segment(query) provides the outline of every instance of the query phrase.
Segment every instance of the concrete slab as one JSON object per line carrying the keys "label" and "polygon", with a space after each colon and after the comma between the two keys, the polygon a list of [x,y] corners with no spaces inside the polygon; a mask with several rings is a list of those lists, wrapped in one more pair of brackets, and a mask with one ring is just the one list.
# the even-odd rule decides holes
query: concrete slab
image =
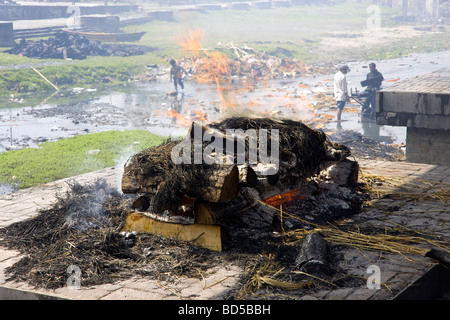
{"label": "concrete slab", "polygon": [[389,125],[431,129],[436,130],[441,129],[445,130],[450,128],[450,69],[444,68],[425,75],[406,79],[377,92],[377,123]]}
{"label": "concrete slab", "polygon": [[[434,195],[443,189],[450,189],[450,171],[447,167],[399,162],[390,162],[359,159],[361,170],[360,178],[374,173],[387,179],[377,187],[380,194],[389,193],[392,197],[375,199],[368,208],[356,216],[351,217],[354,223],[363,227],[369,225],[383,227],[403,226],[414,230],[442,236],[448,243],[450,232],[450,213],[447,200],[417,197],[417,195]],[[181,278],[174,282],[167,282],[140,276],[110,284],[75,289],[67,287],[54,290],[36,289],[25,283],[8,281],[4,270],[21,258],[18,252],[0,248],[0,298],[9,299],[53,299],[92,300],[124,300],[128,299],[163,300],[226,300],[231,292],[236,292],[242,285],[243,270],[236,266],[225,264],[219,267],[213,268],[204,274],[202,279]],[[366,300],[381,300],[394,299],[397,294],[405,290],[416,280],[425,275],[438,262],[422,256],[398,255],[357,250],[351,248],[340,253],[345,256],[340,260],[348,275],[356,278],[369,279],[368,266],[375,265],[379,267],[381,283],[380,289],[372,289],[365,285],[348,287],[309,289],[302,294],[301,299]],[[31,207],[26,212],[20,208],[25,202],[32,203],[39,202],[40,207],[50,206],[55,200],[55,195],[68,191],[68,182],[75,180],[83,184],[98,178],[104,178],[111,184],[119,187],[123,168],[113,167],[91,173],[38,186],[0,197],[0,227],[4,227],[15,221],[26,219],[38,213],[38,206]],[[408,195],[398,198],[394,195],[410,190]]]}
{"label": "concrete slab", "polygon": [[377,92],[376,123],[382,125],[402,126],[407,127],[406,152],[406,159],[410,162],[429,163],[450,166],[450,69],[444,68],[428,74],[404,80]]}

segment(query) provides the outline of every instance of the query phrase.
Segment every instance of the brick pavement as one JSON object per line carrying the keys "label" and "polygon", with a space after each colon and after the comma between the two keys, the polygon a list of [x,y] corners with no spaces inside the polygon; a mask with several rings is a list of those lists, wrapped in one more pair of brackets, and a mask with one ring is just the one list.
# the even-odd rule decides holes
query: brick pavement
{"label": "brick pavement", "polygon": [[[168,283],[151,279],[137,277],[120,282],[79,289],[61,288],[54,291],[34,288],[24,283],[6,281],[4,269],[20,259],[19,252],[0,248],[0,299],[19,297],[33,299],[49,297],[80,300],[124,300],[128,299],[165,300],[169,299],[204,300],[210,299],[225,300],[231,291],[236,289],[243,271],[236,266],[224,265],[213,269],[203,275],[203,279],[181,278],[174,283]],[[381,289],[368,289],[367,286],[314,291],[309,292],[301,299],[348,299],[352,300],[383,299],[392,299],[395,293],[407,287],[412,281],[425,273],[436,262],[424,257],[403,257],[349,249],[342,253],[345,257],[342,267],[346,267],[350,275],[362,278],[368,278],[367,267],[374,264],[378,265],[381,271]],[[419,199],[410,199],[405,197],[397,199],[383,198],[372,202],[370,207],[360,214],[352,218],[357,224],[390,227],[397,224],[413,229],[449,237],[450,233],[450,212],[447,204],[437,198],[433,200]],[[450,167],[402,162],[393,162],[358,159],[361,169],[360,179],[372,175],[376,175],[391,178],[377,186],[379,193],[387,192],[394,194],[407,191],[413,194],[435,194],[444,188],[448,190],[450,186]],[[0,197],[0,228],[31,217],[38,213],[37,209],[51,205],[56,200],[55,195],[64,193],[68,188],[68,181],[75,180],[83,184],[98,178],[105,178],[110,184],[119,186],[122,170],[114,167],[42,185]]]}

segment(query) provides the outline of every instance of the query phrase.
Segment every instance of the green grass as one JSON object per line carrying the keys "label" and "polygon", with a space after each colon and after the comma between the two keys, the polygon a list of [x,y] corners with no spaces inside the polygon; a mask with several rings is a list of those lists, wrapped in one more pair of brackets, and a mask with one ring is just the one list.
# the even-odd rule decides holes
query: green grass
{"label": "green grass", "polygon": [[77,136],[57,141],[40,144],[38,148],[29,148],[5,152],[0,154],[0,184],[12,184],[19,189],[30,187],[34,185],[48,182],[89,172],[116,165],[122,165],[128,157],[142,150],[159,144],[168,139],[143,130],[128,130],[126,131],[111,131]]}
{"label": "green grass", "polygon": [[[100,87],[113,85],[126,82],[135,74],[142,70],[142,66],[146,61],[137,62],[136,58],[129,57],[125,58],[115,57],[89,57],[88,59],[80,61],[69,61],[59,65],[41,66],[35,68],[39,71],[50,81],[60,89],[64,89],[81,86],[83,87],[90,86]],[[55,89],[31,68],[22,68],[18,69],[0,69],[0,88],[2,88],[2,92],[8,91],[10,93],[30,93],[48,91],[55,91]]]}

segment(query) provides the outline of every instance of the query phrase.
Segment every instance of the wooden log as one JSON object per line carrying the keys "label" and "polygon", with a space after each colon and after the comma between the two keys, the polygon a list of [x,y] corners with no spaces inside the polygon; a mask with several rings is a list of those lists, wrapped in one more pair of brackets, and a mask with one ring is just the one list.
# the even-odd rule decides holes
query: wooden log
{"label": "wooden log", "polygon": [[131,212],[127,214],[124,226],[121,231],[132,231],[149,233],[191,242],[192,244],[212,250],[217,251],[223,251],[223,233],[220,226],[215,225],[197,224],[189,224],[187,225],[160,221],[136,212]]}
{"label": "wooden log", "polygon": [[450,268],[450,253],[438,248],[433,248],[425,254],[425,256],[436,260],[443,264],[444,265],[448,268]]}
{"label": "wooden log", "polygon": [[296,260],[296,267],[305,272],[312,274],[327,274],[329,271],[329,265],[326,258],[327,252],[326,242],[323,237],[320,233],[316,232],[317,233],[308,234],[302,244],[300,253]]}
{"label": "wooden log", "polygon": [[197,201],[195,204],[194,208],[195,214],[195,223],[200,224],[216,224],[216,217],[214,213],[214,204],[208,202],[202,201]]}
{"label": "wooden log", "polygon": [[196,186],[200,188],[202,194],[201,198],[206,201],[213,202],[225,202],[230,200],[234,198],[238,195],[239,187],[239,173],[238,169],[236,165],[225,165],[218,168],[212,167],[207,169],[205,174],[208,178],[208,184],[201,186]]}
{"label": "wooden log", "polygon": [[154,185],[145,185],[146,183],[147,182],[140,179],[137,179],[130,175],[124,173],[122,177],[121,186],[122,192],[126,194],[142,193],[151,194],[153,195],[156,194],[157,190]]}
{"label": "wooden log", "polygon": [[238,166],[239,176],[239,183],[241,186],[256,187],[258,182],[258,180],[257,176],[255,172],[248,164],[243,164],[245,165],[240,165]]}
{"label": "wooden log", "polygon": [[[224,165],[222,166],[211,166],[210,168],[206,168],[204,173],[205,179],[205,184],[198,186],[192,186],[197,194],[200,193],[202,200],[213,202],[225,202],[230,200],[237,196],[239,189],[239,171],[236,165]],[[144,178],[140,177],[135,178],[135,176],[124,172],[122,179],[121,188],[124,193],[145,193],[149,195],[155,195],[160,191],[160,187],[164,182],[159,185],[156,185],[155,181],[164,181],[163,177]],[[186,190],[186,196],[190,197],[194,194],[190,194],[188,189]],[[171,177],[169,175],[166,179]]]}

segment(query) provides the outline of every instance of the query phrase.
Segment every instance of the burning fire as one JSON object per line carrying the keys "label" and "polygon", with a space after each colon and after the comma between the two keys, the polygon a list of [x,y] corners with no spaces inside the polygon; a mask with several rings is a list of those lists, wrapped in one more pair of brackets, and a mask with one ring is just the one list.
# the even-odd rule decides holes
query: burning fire
{"label": "burning fire", "polygon": [[[223,115],[224,111],[229,108],[235,108],[234,94],[233,93],[230,86],[223,84],[223,79],[229,78],[228,57],[224,54],[217,51],[209,52],[202,45],[204,34],[204,30],[190,30],[186,36],[178,41],[184,50],[192,53],[191,63],[196,71],[191,77],[197,82],[207,84],[216,83],[217,92],[221,101],[220,110],[221,115]],[[205,119],[203,110],[196,113],[197,119],[201,120]]]}
{"label": "burning fire", "polygon": [[[201,84],[215,84],[220,104],[218,105],[221,119],[232,114],[258,114],[269,117],[278,116],[284,117],[288,116],[294,120],[305,121],[316,121],[319,128],[324,126],[330,120],[328,116],[317,113],[315,104],[307,96],[313,92],[309,85],[301,82],[295,85],[294,89],[290,92],[284,88],[274,88],[262,77],[253,76],[253,79],[239,79],[240,88],[236,88],[232,81],[232,76],[240,72],[238,65],[224,54],[218,51],[210,51],[204,48],[202,43],[205,34],[205,30],[198,30],[190,29],[183,37],[177,40],[178,44],[188,53],[189,58],[183,59],[185,69],[190,68],[195,71],[191,75],[191,79]],[[181,125],[186,125],[194,120],[206,121],[206,115],[202,106],[198,105],[197,111],[190,111],[189,115],[182,115],[174,110],[167,112],[172,117]],[[261,96],[265,98],[263,102],[252,100],[247,103],[236,101],[239,94],[256,90],[255,80],[262,91]],[[278,66],[273,65],[275,60],[267,63],[269,67],[268,73],[273,72],[271,68],[283,67],[286,72],[291,74],[298,73],[293,67],[302,65],[302,62],[290,62],[283,58],[282,64]],[[246,60],[242,60],[247,68]],[[232,45],[235,50],[240,49]],[[245,99],[245,94],[240,96]],[[269,90],[269,94],[263,90]]]}
{"label": "burning fire", "polygon": [[200,83],[208,83],[215,82],[219,88],[219,79],[228,73],[228,69],[227,56],[217,51],[209,53],[202,45],[204,34],[204,30],[190,30],[186,36],[178,41],[184,50],[188,52],[192,52],[191,63],[196,66],[196,72],[193,76],[196,81]]}
{"label": "burning fire", "polygon": [[176,119],[178,125],[189,127],[192,123],[192,120],[191,120],[180,114],[180,113],[173,109],[170,109],[166,111],[168,116],[173,118]]}
{"label": "burning fire", "polygon": [[191,51],[196,55],[194,56],[199,56],[200,52],[200,51],[204,51],[202,44],[202,40],[204,35],[204,31],[200,30],[199,31],[191,30],[190,30],[187,35],[187,36],[182,38],[178,40],[179,44],[183,47],[185,51]]}
{"label": "burning fire", "polygon": [[285,193],[276,195],[265,199],[262,201],[274,207],[278,207],[286,203],[293,201],[293,200],[302,199],[306,198],[303,191],[299,189],[297,189]]}

